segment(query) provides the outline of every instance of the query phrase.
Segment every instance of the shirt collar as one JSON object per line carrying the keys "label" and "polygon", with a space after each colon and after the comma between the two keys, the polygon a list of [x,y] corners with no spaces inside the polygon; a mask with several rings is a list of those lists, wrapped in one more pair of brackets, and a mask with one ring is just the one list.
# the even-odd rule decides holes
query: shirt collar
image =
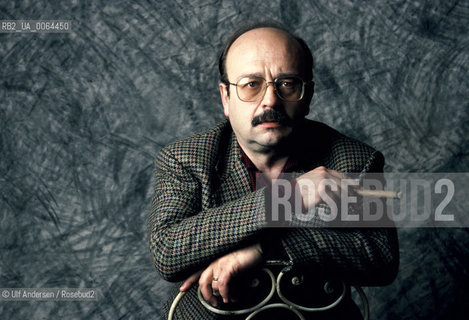
{"label": "shirt collar", "polygon": [[[248,170],[251,170],[256,172],[260,172],[255,165],[247,155],[242,148],[238,142],[238,144],[241,154],[240,158],[241,162],[245,165]],[[295,170],[296,167],[297,169],[298,163],[298,159],[292,155],[288,157],[288,159],[284,166],[282,170],[282,173],[287,172],[291,172]]]}

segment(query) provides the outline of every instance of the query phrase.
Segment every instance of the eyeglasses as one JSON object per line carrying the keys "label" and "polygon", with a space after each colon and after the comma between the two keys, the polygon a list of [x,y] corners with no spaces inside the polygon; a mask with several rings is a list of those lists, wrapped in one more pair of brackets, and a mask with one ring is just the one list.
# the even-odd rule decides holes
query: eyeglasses
{"label": "eyeglasses", "polygon": [[300,78],[295,76],[281,77],[277,78],[270,82],[261,77],[249,76],[251,77],[245,77],[241,79],[236,83],[227,82],[231,85],[236,86],[237,95],[239,99],[245,102],[254,102],[263,98],[265,94],[268,85],[273,83],[274,90],[279,98],[283,100],[292,102],[302,100],[304,93],[304,87],[306,83],[312,82],[311,80],[306,82]]}

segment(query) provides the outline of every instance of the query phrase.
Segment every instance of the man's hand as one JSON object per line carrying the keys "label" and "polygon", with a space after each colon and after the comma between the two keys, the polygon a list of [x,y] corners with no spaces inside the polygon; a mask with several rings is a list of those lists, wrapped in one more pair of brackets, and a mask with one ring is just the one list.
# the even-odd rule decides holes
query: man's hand
{"label": "man's hand", "polygon": [[235,298],[230,290],[230,282],[234,277],[242,272],[258,265],[262,262],[262,251],[259,243],[233,252],[217,259],[208,266],[205,270],[195,273],[186,280],[180,288],[180,291],[188,291],[198,279],[201,292],[205,300],[215,306],[217,305],[217,300],[213,294],[213,292],[218,292],[223,299],[224,303],[235,302]]}
{"label": "man's hand", "polygon": [[324,166],[320,166],[302,175],[296,179],[297,186],[299,189],[302,197],[303,205],[306,209],[311,209],[323,201],[323,195],[327,193],[335,202],[336,204],[340,205],[341,185],[341,179],[347,178],[345,175],[335,170],[328,169]]}

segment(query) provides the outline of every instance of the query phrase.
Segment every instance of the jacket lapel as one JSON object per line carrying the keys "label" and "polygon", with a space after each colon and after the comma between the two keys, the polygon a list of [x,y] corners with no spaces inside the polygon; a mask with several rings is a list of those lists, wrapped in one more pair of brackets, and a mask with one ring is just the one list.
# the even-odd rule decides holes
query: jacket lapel
{"label": "jacket lapel", "polygon": [[240,161],[241,154],[239,146],[237,142],[235,134],[231,130],[231,135],[225,140],[226,145],[222,153],[224,156],[220,157],[216,167],[216,171],[219,179],[219,190],[216,191],[218,200],[222,202],[235,200],[245,195],[251,191],[250,186],[250,179],[248,171],[244,164]]}

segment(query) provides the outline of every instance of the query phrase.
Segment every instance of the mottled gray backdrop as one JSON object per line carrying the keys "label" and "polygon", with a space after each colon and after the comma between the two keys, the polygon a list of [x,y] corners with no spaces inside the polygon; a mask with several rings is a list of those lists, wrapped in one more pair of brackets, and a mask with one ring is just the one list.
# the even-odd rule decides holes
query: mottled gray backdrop
{"label": "mottled gray backdrop", "polygon": [[[147,242],[146,225],[152,191],[152,162],[159,149],[172,141],[213,125],[223,117],[217,86],[217,55],[221,44],[229,33],[239,26],[257,19],[275,19],[288,25],[310,45],[317,62],[315,68],[316,94],[313,99],[310,117],[324,122],[381,150],[386,155],[386,170],[397,172],[469,172],[468,106],[469,30],[469,1],[444,0],[436,1],[352,1],[342,0],[280,1],[177,0],[156,2],[96,1],[1,1],[0,19],[72,19],[72,32],[67,34],[0,34],[0,287],[94,287],[102,291],[98,302],[0,302],[0,318],[8,319],[161,319],[168,284],[159,278],[152,264]],[[388,287],[367,289],[374,319],[456,319],[458,314],[469,311],[469,238],[467,229],[399,230],[401,258],[400,272],[396,281]]]}

